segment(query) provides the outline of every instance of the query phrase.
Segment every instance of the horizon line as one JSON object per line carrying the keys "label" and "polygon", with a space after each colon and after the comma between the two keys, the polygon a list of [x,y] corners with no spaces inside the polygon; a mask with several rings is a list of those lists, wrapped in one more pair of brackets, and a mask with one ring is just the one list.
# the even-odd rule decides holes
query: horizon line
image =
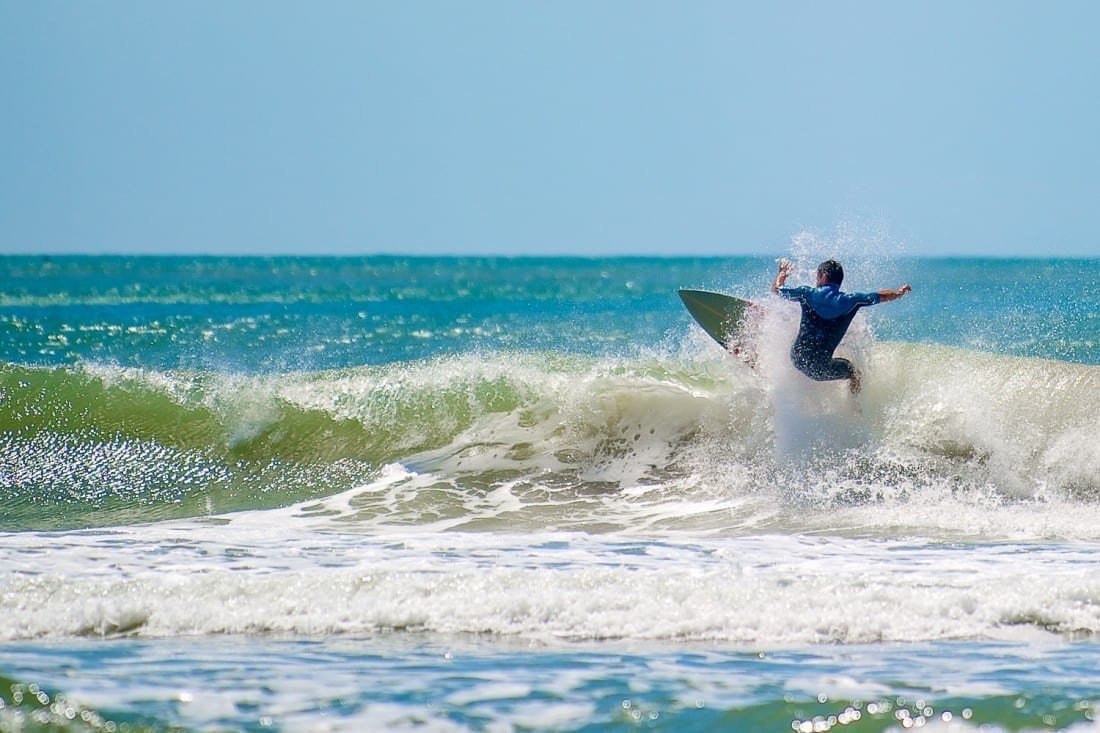
{"label": "horizon line", "polygon": [[[592,254],[570,253],[534,253],[512,254],[488,251],[460,253],[452,252],[426,252],[404,253],[386,251],[346,253],[334,252],[274,252],[262,253],[242,251],[219,252],[207,251],[184,252],[122,251],[90,252],[75,251],[19,252],[0,251],[0,257],[9,258],[160,258],[165,259],[202,258],[251,259],[310,258],[315,259],[362,259],[373,258],[436,259],[467,259],[560,260],[653,259],[761,259],[792,256],[781,251],[719,254],[711,253],[602,253]],[[1100,255],[1068,254],[996,254],[982,253],[920,254],[908,252],[892,255],[885,255],[885,259],[923,259],[938,260],[969,259],[1005,261],[1020,260],[1048,261],[1053,260],[1098,260]]]}

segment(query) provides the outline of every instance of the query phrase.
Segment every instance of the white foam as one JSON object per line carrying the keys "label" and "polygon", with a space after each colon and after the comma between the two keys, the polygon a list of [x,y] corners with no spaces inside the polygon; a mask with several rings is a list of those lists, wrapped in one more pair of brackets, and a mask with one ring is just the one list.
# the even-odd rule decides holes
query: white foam
{"label": "white foam", "polygon": [[[721,641],[765,645],[966,639],[1028,640],[1067,634],[1100,634],[1100,576],[1094,565],[1095,546],[993,545],[958,547],[880,541],[770,536],[659,543],[556,533],[525,535],[433,533],[392,537],[287,532],[275,535],[247,522],[218,526],[185,523],[102,533],[5,536],[0,565],[23,570],[0,575],[0,639],[136,634],[142,636],[277,633],[316,635],[404,630],[451,634],[499,634],[545,641],[600,639]],[[28,564],[48,547],[48,565]]]}

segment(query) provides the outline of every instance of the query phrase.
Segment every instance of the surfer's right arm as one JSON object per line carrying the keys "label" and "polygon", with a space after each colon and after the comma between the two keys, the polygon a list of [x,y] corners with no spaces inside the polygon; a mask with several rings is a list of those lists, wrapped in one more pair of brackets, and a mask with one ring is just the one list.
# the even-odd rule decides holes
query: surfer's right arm
{"label": "surfer's right arm", "polygon": [[771,286],[771,292],[777,294],[793,270],[793,264],[788,260],[784,258],[779,260],[779,268],[776,276]]}

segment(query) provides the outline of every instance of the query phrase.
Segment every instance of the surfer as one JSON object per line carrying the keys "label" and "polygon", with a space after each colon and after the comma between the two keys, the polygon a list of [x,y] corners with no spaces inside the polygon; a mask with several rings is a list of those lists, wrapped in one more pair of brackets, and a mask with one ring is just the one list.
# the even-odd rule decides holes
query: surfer
{"label": "surfer", "polygon": [[859,308],[898,299],[911,291],[910,285],[905,284],[898,288],[866,293],[844,293],[840,289],[844,274],[841,264],[831,259],[821,263],[816,270],[816,287],[786,288],[782,287],[794,268],[790,260],[780,259],[778,272],[771,288],[772,292],[787,300],[798,301],[801,307],[800,327],[790,352],[793,365],[802,373],[816,381],[848,379],[850,391],[855,394],[860,391],[860,373],[848,359],[834,357],[833,353],[842,339]]}

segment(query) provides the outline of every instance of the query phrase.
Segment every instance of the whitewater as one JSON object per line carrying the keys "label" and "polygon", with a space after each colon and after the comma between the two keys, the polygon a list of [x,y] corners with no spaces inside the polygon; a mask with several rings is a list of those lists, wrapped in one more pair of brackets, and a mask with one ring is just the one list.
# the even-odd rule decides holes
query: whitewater
{"label": "whitewater", "polygon": [[[0,729],[267,730],[901,730],[1092,730],[1100,677],[1095,661],[1100,623],[1100,300],[1100,261],[892,260],[848,252],[851,290],[914,284],[911,298],[865,311],[840,349],[864,369],[864,391],[854,399],[841,384],[808,383],[786,360],[798,313],[766,293],[775,264],[770,259],[188,258],[1,258],[8,287],[0,298],[0,507]],[[755,366],[724,353],[693,325],[674,294],[677,287],[710,287],[760,302]],[[804,279],[820,253],[798,258]]]}

